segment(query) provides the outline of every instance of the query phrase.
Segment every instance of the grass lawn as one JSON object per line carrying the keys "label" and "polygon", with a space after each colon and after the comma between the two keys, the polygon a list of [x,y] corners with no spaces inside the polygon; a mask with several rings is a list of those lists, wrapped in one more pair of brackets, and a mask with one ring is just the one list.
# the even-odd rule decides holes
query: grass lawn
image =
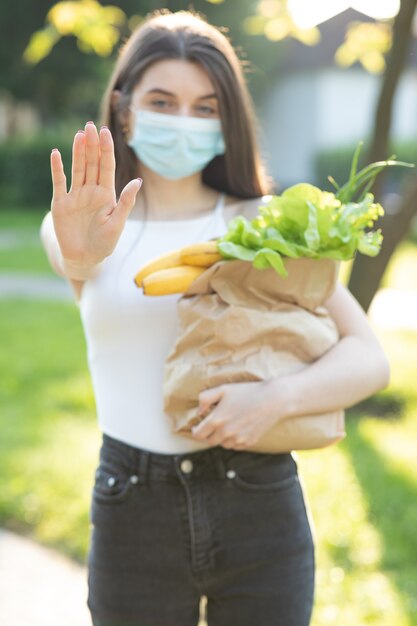
{"label": "grass lawn", "polygon": [[347,438],[336,446],[320,452],[314,451],[298,453],[299,462],[309,498],[317,536],[317,599],[314,626],[348,624],[360,625],[365,624],[405,626],[417,626],[417,583],[416,570],[417,548],[417,465],[417,392],[415,384],[417,365],[411,356],[417,348],[417,333],[391,333],[378,333],[392,364],[392,381],[389,388],[347,412]]}
{"label": "grass lawn", "polygon": [[16,531],[35,535],[40,541],[57,547],[81,560],[86,549],[87,505],[99,436],[94,413],[95,405],[86,363],[85,346],[78,310],[75,305],[51,302],[33,302],[22,300],[0,300],[0,333],[3,345],[0,354],[0,426],[2,434],[0,441],[0,473],[3,478],[3,487],[0,491],[0,524]]}
{"label": "grass lawn", "polygon": [[[417,333],[377,331],[390,360],[393,372],[390,387],[347,412],[347,439],[327,450],[297,453],[297,458],[308,500],[316,541],[317,576],[316,601],[312,626],[334,625],[417,626],[417,464],[417,359]],[[88,545],[90,496],[101,438],[96,422],[95,405],[86,357],[86,348],[78,309],[74,303],[0,299],[0,335],[3,341],[0,356],[0,472],[3,480],[0,495],[0,525],[34,537],[40,542],[55,547],[84,564]],[[4,270],[50,272],[42,247],[28,242],[39,226],[46,209],[26,219],[17,213],[10,216],[0,212],[0,232],[5,229],[18,231],[27,242],[0,251],[0,267]],[[416,276],[409,269],[417,259],[417,247],[404,241],[388,269],[385,286],[417,288]],[[342,271],[348,273],[349,267],[346,263]]]}
{"label": "grass lawn", "polygon": [[50,209],[49,205],[44,207],[37,207],[29,209],[24,207],[17,207],[13,209],[6,209],[2,207],[0,209],[0,232],[4,229],[20,229],[29,231],[37,228],[40,224],[44,216]]}
{"label": "grass lawn", "polygon": [[[298,453],[298,459],[313,517],[317,543],[317,588],[314,626],[330,624],[374,624],[380,626],[417,626],[417,578],[414,573],[417,554],[417,471],[415,461],[417,450],[417,363],[406,358],[417,352],[417,333],[382,333],[381,339],[392,363],[393,374],[391,387],[347,414],[348,437],[332,449]],[[0,493],[0,525],[31,535],[41,542],[55,546],[83,563],[86,555],[89,527],[88,506],[100,439],[96,423],[94,399],[86,363],[85,344],[77,307],[70,303],[11,300],[0,302],[0,333],[4,340],[0,356],[0,403],[3,408],[0,418],[0,469],[4,485]]]}
{"label": "grass lawn", "polygon": [[16,271],[35,274],[54,275],[41,244],[39,233],[41,222],[49,207],[44,208],[30,211],[21,209],[11,210],[0,210],[0,270],[9,272]]}

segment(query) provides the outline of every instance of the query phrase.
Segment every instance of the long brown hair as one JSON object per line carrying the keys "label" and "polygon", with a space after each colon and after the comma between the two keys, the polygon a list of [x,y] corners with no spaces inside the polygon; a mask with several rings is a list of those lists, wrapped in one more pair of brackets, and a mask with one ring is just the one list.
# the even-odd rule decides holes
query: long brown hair
{"label": "long brown hair", "polygon": [[[137,157],[126,142],[122,130],[122,116],[129,106],[132,93],[145,71],[152,63],[164,59],[183,59],[198,62],[206,71],[213,83],[219,102],[219,111],[226,147],[225,154],[216,156],[202,171],[203,182],[212,188],[240,198],[253,198],[270,193],[273,183],[267,175],[261,159],[256,137],[258,122],[255,115],[253,103],[245,82],[242,64],[229,40],[218,28],[210,24],[198,12],[187,10],[172,12],[167,9],[160,9],[149,14],[120,49],[116,64],[101,104],[101,123],[108,126],[114,138],[116,166],[116,194],[120,194],[127,182],[137,176]],[[112,90],[119,90],[121,95],[116,107],[112,105]]]}

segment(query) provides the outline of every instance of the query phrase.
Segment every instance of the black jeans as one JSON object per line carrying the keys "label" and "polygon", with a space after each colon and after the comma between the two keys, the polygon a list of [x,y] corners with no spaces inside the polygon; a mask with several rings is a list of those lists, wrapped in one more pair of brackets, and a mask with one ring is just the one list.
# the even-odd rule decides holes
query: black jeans
{"label": "black jeans", "polygon": [[295,460],[291,454],[267,454],[227,449],[219,446],[184,454],[160,454],[131,446],[104,434],[92,494],[90,517],[92,523],[88,559],[88,605],[94,626],[198,626],[200,597],[207,596],[207,626],[309,626],[314,596],[315,547]]}

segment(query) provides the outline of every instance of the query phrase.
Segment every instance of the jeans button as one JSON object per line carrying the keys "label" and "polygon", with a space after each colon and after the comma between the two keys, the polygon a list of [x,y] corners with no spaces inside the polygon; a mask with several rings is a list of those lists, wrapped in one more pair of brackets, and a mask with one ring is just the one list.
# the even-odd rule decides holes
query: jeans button
{"label": "jeans button", "polygon": [[134,484],[138,483],[139,477],[136,475],[131,475],[130,478],[130,482]]}
{"label": "jeans button", "polygon": [[109,487],[114,486],[115,482],[116,484],[116,479],[112,476],[108,478],[107,483]]}
{"label": "jeans button", "polygon": [[193,464],[191,460],[187,459],[186,459],[182,461],[180,465],[181,469],[184,473],[189,473],[191,472],[193,468]]}
{"label": "jeans button", "polygon": [[227,477],[230,478],[234,478],[236,476],[236,472],[233,470],[228,470],[226,474]]}

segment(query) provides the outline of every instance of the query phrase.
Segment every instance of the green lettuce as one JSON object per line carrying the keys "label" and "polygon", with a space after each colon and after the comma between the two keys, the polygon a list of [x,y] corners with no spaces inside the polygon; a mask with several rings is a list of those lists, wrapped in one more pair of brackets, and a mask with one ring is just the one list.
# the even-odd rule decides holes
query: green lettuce
{"label": "green lettuce", "polygon": [[302,257],[319,258],[328,258],[343,261],[353,258],[357,251],[372,257],[379,253],[383,238],[381,229],[370,230],[378,218],[384,215],[384,209],[380,204],[374,202],[374,195],[368,190],[379,172],[386,167],[394,165],[411,167],[415,165],[391,160],[371,164],[357,173],[356,168],[361,142],[354,154],[348,182],[341,187],[330,177],[328,178],[336,188],[336,193],[324,191],[308,183],[299,183],[288,188],[280,195],[273,195],[268,203],[258,208],[259,215],[250,221],[243,216],[237,216],[229,222],[227,232],[217,240],[217,248],[224,258],[251,261],[258,270],[272,267],[282,276],[288,275],[284,265],[283,257],[296,258]]}

